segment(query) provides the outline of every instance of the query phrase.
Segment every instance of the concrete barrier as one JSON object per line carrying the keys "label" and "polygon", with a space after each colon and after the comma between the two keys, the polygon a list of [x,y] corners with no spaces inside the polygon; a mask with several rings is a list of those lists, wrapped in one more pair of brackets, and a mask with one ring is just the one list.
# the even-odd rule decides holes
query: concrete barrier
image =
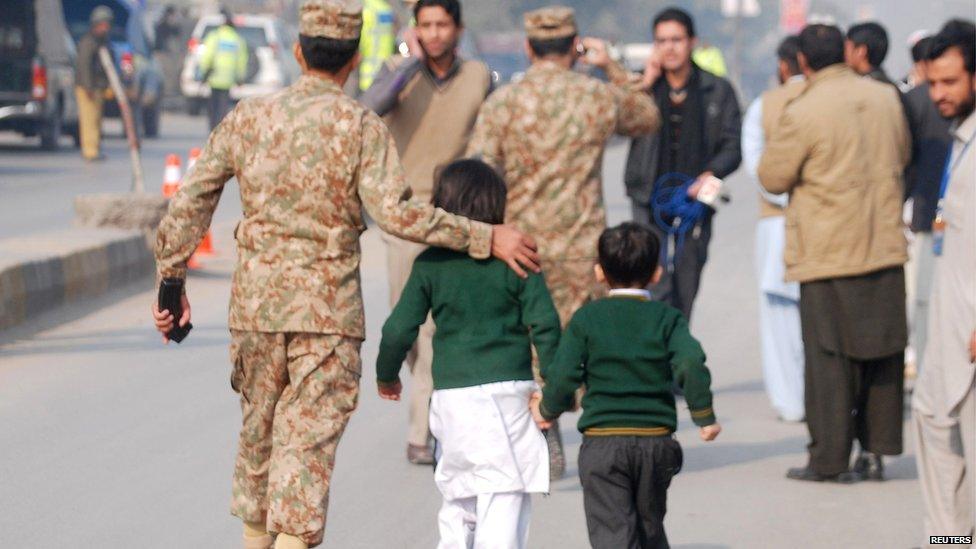
{"label": "concrete barrier", "polygon": [[0,330],[16,325],[33,316],[78,299],[97,296],[107,291],[144,278],[154,271],[154,258],[145,232],[132,230],[80,228],[0,240]]}

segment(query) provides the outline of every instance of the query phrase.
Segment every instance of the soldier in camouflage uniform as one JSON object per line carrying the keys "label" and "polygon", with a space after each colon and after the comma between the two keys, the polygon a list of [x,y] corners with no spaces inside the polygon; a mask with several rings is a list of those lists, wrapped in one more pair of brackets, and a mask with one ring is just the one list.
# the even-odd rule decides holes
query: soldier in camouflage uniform
{"label": "soldier in camouflage uniform", "polygon": [[[159,226],[156,250],[159,277],[186,278],[186,263],[206,232],[226,181],[235,176],[239,184],[244,217],[235,230],[239,259],[233,278],[229,318],[231,332],[232,388],[240,394],[243,419],[233,483],[232,513],[245,521],[245,547],[267,549],[277,533],[276,548],[314,546],[323,541],[329,486],[337,444],[357,403],[361,365],[359,351],[364,335],[364,316],[359,277],[360,233],[365,230],[363,207],[384,231],[413,241],[465,251],[480,259],[494,254],[523,275],[519,264],[537,271],[534,243],[512,227],[488,225],[451,215],[428,204],[404,199],[407,188],[392,137],[379,117],[343,94],[341,87],[354,67],[362,19],[359,3],[337,0],[308,0],[300,9],[300,40],[293,50],[305,74],[289,88],[268,96],[244,101],[219,124]],[[152,307],[158,330],[167,333],[175,319],[167,312]],[[189,304],[184,295],[183,325],[190,319]]]}
{"label": "soldier in camouflage uniform", "polygon": [[[609,59],[604,41],[589,38],[579,41],[573,9],[556,6],[525,13],[524,19],[528,52],[533,64],[522,80],[490,95],[480,111],[468,152],[499,168],[509,185],[506,220],[537,238],[546,281],[564,327],[578,308],[601,292],[594,275],[598,238],[606,225],[601,178],[603,150],[613,133],[632,137],[651,133],[659,127],[659,113],[650,96],[637,88],[638,77]],[[588,50],[584,61],[605,70],[610,80],[609,85],[572,70],[581,44]],[[553,479],[561,476],[565,466],[557,426],[549,430]]]}

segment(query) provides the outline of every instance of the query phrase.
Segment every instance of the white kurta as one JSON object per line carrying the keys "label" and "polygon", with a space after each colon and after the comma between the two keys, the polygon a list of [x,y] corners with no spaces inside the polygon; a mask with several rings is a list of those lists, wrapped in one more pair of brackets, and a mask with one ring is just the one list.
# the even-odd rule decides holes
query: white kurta
{"label": "white kurta", "polygon": [[530,395],[538,389],[534,381],[505,381],[463,388],[435,390],[431,398],[430,417],[431,432],[437,442],[436,448],[437,466],[435,472],[435,483],[446,500],[475,497],[481,494],[509,492],[549,493],[549,465],[548,450],[544,437],[532,419],[528,406]]}
{"label": "white kurta", "polygon": [[[759,311],[761,352],[764,383],[769,400],[782,418],[788,421],[801,421],[804,416],[804,359],[799,310],[799,283],[785,281],[785,266],[783,255],[785,244],[785,218],[781,215],[760,219],[757,226],[755,250],[756,272],[759,285]],[[742,150],[744,166],[758,183],[757,168],[766,143],[762,122],[763,101],[760,96],[748,108],[742,124]],[[757,185],[761,198],[774,205],[785,207],[788,202],[787,194],[775,195],[767,192],[761,185]],[[791,82],[802,77],[792,77]]]}
{"label": "white kurta", "polygon": [[914,390],[912,402],[919,476],[925,508],[924,531],[925,535],[971,535],[976,524],[976,419],[976,366],[970,361],[969,342],[976,327],[976,149],[976,114],[972,114],[953,132],[952,171],[946,194],[943,216],[946,223],[943,252],[935,261],[935,280],[929,308],[929,340],[925,350],[925,366],[921,371]]}
{"label": "white kurta", "polygon": [[799,283],[785,281],[785,267],[783,256],[785,241],[785,223],[783,215],[759,219],[756,237],[756,266],[759,289],[760,337],[764,384],[771,403],[783,419],[789,421],[801,421],[805,416],[804,395],[804,355],[799,308]]}
{"label": "white kurta", "polygon": [[927,366],[920,375],[916,388],[930,398],[916,399],[916,407],[922,406],[923,411],[938,415],[948,415],[963,399],[971,389],[976,369],[969,358],[969,342],[976,325],[976,143],[964,144],[976,140],[976,113],[971,115],[954,130],[954,143],[952,152],[953,166],[945,198],[944,217],[946,224],[944,236],[943,254],[935,259],[935,280],[929,308],[929,343],[926,347],[925,364],[932,365],[931,372]]}

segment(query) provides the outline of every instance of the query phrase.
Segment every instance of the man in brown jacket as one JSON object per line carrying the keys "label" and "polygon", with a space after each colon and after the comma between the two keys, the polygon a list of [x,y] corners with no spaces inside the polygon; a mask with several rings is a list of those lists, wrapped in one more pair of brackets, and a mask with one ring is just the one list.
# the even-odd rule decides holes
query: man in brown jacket
{"label": "man in brown jacket", "polygon": [[[462,59],[456,51],[464,29],[459,0],[421,0],[414,5],[416,41],[412,46],[411,57],[395,67],[385,65],[370,87],[359,100],[383,117],[394,138],[414,199],[429,202],[432,194],[435,169],[463,156],[480,108],[492,85],[490,72],[483,62]],[[431,375],[434,326],[429,318],[406,361],[412,376],[407,442],[407,460],[415,464],[433,464],[433,453],[428,442],[430,437],[428,419],[433,383]],[[396,304],[405,285],[415,259],[427,246],[384,234],[387,253],[391,307]]]}
{"label": "man in brown jacket", "polygon": [[[810,437],[808,466],[789,470],[787,477],[800,480],[851,482],[864,478],[883,479],[881,455],[896,455],[902,452],[903,356],[907,338],[904,269],[907,255],[901,220],[902,173],[909,156],[909,137],[897,92],[891,87],[860,77],[844,65],[844,37],[836,26],[810,25],[800,35],[800,64],[808,79],[808,88],[787,106],[765,149],[757,172],[764,189],[774,193],[791,192],[786,212],[785,278],[801,283],[800,310],[805,356],[805,408]],[[851,470],[849,461],[853,440],[858,439],[862,452]]]}

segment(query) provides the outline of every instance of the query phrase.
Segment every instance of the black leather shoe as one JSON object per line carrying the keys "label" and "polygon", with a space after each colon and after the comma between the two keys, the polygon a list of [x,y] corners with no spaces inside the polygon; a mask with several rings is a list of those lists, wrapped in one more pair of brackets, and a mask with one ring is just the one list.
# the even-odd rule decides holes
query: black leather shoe
{"label": "black leather shoe", "polygon": [[862,474],[854,471],[847,471],[834,475],[825,475],[818,473],[807,466],[794,468],[789,469],[786,476],[790,479],[796,480],[818,482],[830,482],[844,484],[851,484],[863,480]]}
{"label": "black leather shoe", "polygon": [[882,456],[869,452],[861,452],[855,461],[852,471],[858,472],[867,480],[880,481],[884,481],[884,469]]}

